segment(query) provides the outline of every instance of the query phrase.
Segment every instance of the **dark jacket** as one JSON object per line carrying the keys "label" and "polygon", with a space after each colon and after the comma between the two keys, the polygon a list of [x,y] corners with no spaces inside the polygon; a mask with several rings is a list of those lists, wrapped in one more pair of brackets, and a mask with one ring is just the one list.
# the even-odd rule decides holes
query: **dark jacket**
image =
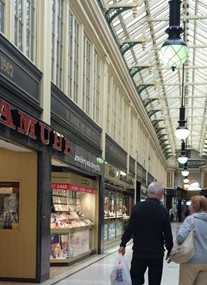
{"label": "dark jacket", "polygon": [[122,236],[122,240],[120,245],[125,247],[128,241],[133,237],[133,255],[136,256],[148,258],[159,258],[163,257],[164,253],[164,246],[165,246],[169,254],[173,245],[173,238],[172,234],[170,221],[168,213],[166,209],[161,205],[159,200],[152,198],[148,198],[143,202],[139,202],[133,207],[131,215],[125,231]]}

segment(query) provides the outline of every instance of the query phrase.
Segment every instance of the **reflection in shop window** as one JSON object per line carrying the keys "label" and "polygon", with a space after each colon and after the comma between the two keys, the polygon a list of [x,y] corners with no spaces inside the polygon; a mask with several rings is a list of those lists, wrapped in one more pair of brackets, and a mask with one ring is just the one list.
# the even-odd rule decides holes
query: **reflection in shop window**
{"label": "reflection in shop window", "polygon": [[7,182],[0,182],[0,229],[19,229],[19,182],[9,182],[5,181]]}

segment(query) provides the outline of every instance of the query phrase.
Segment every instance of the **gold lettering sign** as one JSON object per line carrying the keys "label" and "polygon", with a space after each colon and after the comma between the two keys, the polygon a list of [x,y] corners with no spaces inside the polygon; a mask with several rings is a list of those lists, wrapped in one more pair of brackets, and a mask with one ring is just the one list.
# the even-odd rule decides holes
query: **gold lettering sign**
{"label": "gold lettering sign", "polygon": [[13,77],[13,73],[14,69],[12,64],[6,60],[2,55],[1,57],[1,62],[0,66],[1,70],[11,77],[11,78]]}

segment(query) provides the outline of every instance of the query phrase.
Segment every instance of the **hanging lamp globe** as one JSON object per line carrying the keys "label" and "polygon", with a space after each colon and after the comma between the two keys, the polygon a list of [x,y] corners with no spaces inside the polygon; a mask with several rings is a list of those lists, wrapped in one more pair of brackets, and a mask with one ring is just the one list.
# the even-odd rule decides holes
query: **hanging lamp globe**
{"label": "hanging lamp globe", "polygon": [[181,172],[182,176],[188,176],[189,175],[189,171],[186,169]]}
{"label": "hanging lamp globe", "polygon": [[182,105],[180,108],[180,112],[178,124],[179,122],[179,124],[175,131],[175,134],[176,138],[181,139],[179,140],[184,140],[188,137],[189,133],[189,131],[186,125],[185,114],[185,107]]}
{"label": "hanging lamp globe", "polygon": [[185,164],[188,160],[188,157],[185,155],[180,155],[178,158],[178,162],[181,164]]}
{"label": "hanging lamp globe", "polygon": [[[173,69],[181,67],[186,61],[188,58],[189,52],[188,48],[186,44],[178,35],[174,34],[171,37],[169,34],[169,37],[166,42],[162,45],[161,50],[161,59],[164,66],[168,67]],[[169,27],[168,31],[170,29]]]}
{"label": "hanging lamp globe", "polygon": [[173,0],[169,1],[169,3],[170,8],[169,9],[169,27],[164,31],[168,34],[168,38],[161,47],[160,54],[161,52],[161,60],[163,64],[164,65],[173,69],[180,67],[185,63],[188,58],[189,52],[188,48],[185,42],[181,39],[180,34],[184,31],[182,27],[180,27],[180,9],[181,1],[179,0]]}
{"label": "hanging lamp globe", "polygon": [[189,131],[187,127],[185,126],[180,126],[180,125],[176,128],[175,133],[175,135],[177,139],[184,140],[188,137],[189,133]]}
{"label": "hanging lamp globe", "polygon": [[183,180],[184,183],[187,184],[189,183],[189,178],[187,177],[186,176]]}
{"label": "hanging lamp globe", "polygon": [[185,164],[188,160],[186,149],[186,145],[184,140],[182,140],[181,143],[181,152],[178,158],[178,162],[181,164]]}
{"label": "hanging lamp globe", "polygon": [[184,188],[187,189],[189,188],[189,184],[185,183],[187,184],[184,184]]}

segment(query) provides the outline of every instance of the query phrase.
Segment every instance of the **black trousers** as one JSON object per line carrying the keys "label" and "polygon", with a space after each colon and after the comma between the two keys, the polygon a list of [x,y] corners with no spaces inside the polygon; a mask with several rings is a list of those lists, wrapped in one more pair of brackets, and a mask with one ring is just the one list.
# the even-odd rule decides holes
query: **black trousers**
{"label": "black trousers", "polygon": [[133,256],[132,259],[130,272],[132,281],[132,285],[140,285],[144,284],[144,275],[148,267],[148,284],[151,285],[160,285],[161,283],[162,274],[163,268],[163,257],[158,259],[140,258]]}

